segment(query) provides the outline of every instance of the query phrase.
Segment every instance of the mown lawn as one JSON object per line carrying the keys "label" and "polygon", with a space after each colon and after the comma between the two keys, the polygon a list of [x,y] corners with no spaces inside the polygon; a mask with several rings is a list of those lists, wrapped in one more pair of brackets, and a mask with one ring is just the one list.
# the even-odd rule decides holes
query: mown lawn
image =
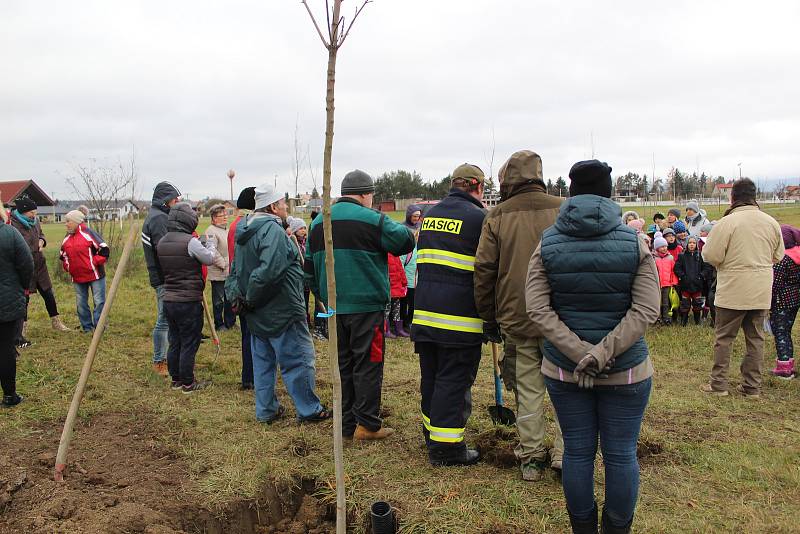
{"label": "mown lawn", "polygon": [[[641,436],[642,486],[635,528],[639,532],[798,532],[797,509],[800,491],[800,381],[784,382],[765,376],[762,400],[750,401],[735,395],[723,399],[707,397],[697,390],[707,378],[711,362],[712,333],[709,327],[651,329],[647,336],[656,368],[653,393]],[[168,446],[189,463],[200,501],[212,507],[238,497],[254,495],[269,480],[299,476],[316,478],[321,496],[333,499],[333,478],[331,424],[298,426],[291,416],[269,427],[255,422],[252,393],[239,391],[240,345],[238,331],[222,333],[222,353],[216,362],[211,344],[203,344],[198,355],[197,376],[214,380],[213,388],[190,398],[170,391],[162,379],[151,372],[151,329],[156,307],[138,244],[137,253],[116,301],[81,410],[82,417],[111,412],[152,415],[172,426]],[[399,509],[403,532],[567,532],[568,524],[561,487],[554,477],[535,484],[521,482],[517,471],[483,463],[472,468],[436,469],[428,465],[420,429],[417,360],[408,341],[389,341],[383,398],[387,424],[398,431],[388,442],[349,446],[345,449],[348,505],[359,529],[372,500],[387,500]],[[0,433],[5,441],[26,435],[35,424],[63,421],[90,339],[78,333],[52,332],[40,297],[32,297],[30,336],[35,342],[19,359],[18,388],[28,399],[20,407],[0,413]],[[493,403],[491,357],[487,349],[473,393],[474,411],[467,428],[470,443],[495,432],[485,408]],[[55,249],[47,250],[61,312],[68,326],[77,327],[72,289],[56,272]],[[330,404],[331,392],[329,366],[324,344],[318,344],[318,392]],[[800,223],[800,207],[771,206],[766,209],[783,222]],[[738,364],[744,347],[740,338],[735,347],[731,387],[739,382]],[[766,347],[765,370],[771,368],[775,351],[770,338]],[[61,225],[47,226],[52,243],[58,243]],[[293,406],[280,385],[280,396],[293,416]],[[596,484],[602,501],[602,469]]]}

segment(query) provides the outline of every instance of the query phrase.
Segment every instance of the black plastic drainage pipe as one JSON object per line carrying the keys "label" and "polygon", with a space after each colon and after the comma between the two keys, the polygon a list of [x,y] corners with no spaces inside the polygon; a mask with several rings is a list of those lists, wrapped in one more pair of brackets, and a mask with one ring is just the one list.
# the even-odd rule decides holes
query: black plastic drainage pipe
{"label": "black plastic drainage pipe", "polygon": [[372,530],[373,534],[396,534],[397,530],[397,526],[394,511],[390,504],[384,501],[377,501],[371,505],[371,514]]}

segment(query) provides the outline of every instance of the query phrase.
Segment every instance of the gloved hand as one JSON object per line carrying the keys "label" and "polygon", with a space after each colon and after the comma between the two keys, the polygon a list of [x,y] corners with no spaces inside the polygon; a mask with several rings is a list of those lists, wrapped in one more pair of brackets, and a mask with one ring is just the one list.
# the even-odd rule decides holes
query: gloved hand
{"label": "gloved hand", "polygon": [[241,315],[252,311],[252,308],[248,304],[244,297],[238,296],[240,297],[235,298],[231,304],[231,308],[232,312],[236,315]]}
{"label": "gloved hand", "polygon": [[496,322],[488,323],[484,322],[483,329],[484,343],[490,342],[492,343],[501,344],[502,342],[501,332]]}
{"label": "gloved hand", "polygon": [[[608,362],[601,371],[599,367],[599,363],[596,357],[589,354],[584,357],[577,365],[574,371],[574,375],[579,388],[588,389],[593,388],[595,378],[608,378],[607,369],[610,370]],[[610,365],[613,365],[613,361],[610,361]]]}

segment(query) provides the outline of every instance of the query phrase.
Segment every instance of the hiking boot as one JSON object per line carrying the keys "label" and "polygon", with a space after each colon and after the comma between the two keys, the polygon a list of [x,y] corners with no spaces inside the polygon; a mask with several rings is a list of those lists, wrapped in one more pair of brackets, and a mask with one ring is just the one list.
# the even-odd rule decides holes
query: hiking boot
{"label": "hiking boot", "polygon": [[371,431],[359,424],[357,426],[353,436],[353,440],[380,440],[385,439],[394,434],[395,430],[389,427],[383,427],[375,431]]}
{"label": "hiking boot", "polygon": [[700,391],[712,395],[721,397],[730,395],[727,390],[714,390],[710,383],[706,383],[700,387]]}
{"label": "hiking boot", "polygon": [[738,385],[736,388],[736,392],[742,395],[746,398],[755,400],[760,399],[760,393],[758,392],[753,393],[751,392],[747,392],[742,385]]}
{"label": "hiking boot", "polygon": [[211,381],[199,381],[195,379],[191,384],[182,386],[182,393],[188,395],[193,393],[207,388],[211,385]]}
{"label": "hiking boot", "polygon": [[532,460],[528,462],[521,464],[520,469],[521,467],[522,480],[533,482],[539,481],[543,478],[547,465],[545,461],[539,460]]}
{"label": "hiking boot", "polygon": [[57,331],[67,332],[72,330],[69,328],[61,321],[60,316],[55,316],[51,318],[51,324],[53,329]]}
{"label": "hiking boot", "polygon": [[553,470],[561,472],[563,467],[563,463],[562,459],[552,459],[550,466]]}
{"label": "hiking boot", "polygon": [[153,367],[153,371],[158,374],[164,377],[168,377],[169,373],[167,363],[164,361],[160,361],[158,362],[154,362]]}
{"label": "hiking boot", "polygon": [[568,511],[571,526],[573,534],[598,534],[598,513],[597,506],[596,503],[588,519],[577,519]]}
{"label": "hiking boot", "polygon": [[12,395],[4,395],[2,399],[2,407],[6,408],[10,408],[15,406],[21,403],[24,399],[24,397],[16,393]]}
{"label": "hiking boot", "polygon": [[776,367],[771,372],[772,375],[780,379],[786,380],[790,380],[795,377],[794,366],[794,359],[792,358],[786,361],[776,360]]}
{"label": "hiking boot", "polygon": [[444,467],[451,466],[468,466],[473,465],[479,462],[481,457],[479,451],[472,449],[465,449],[457,456],[447,458],[435,459],[431,458],[430,463],[434,466]]}

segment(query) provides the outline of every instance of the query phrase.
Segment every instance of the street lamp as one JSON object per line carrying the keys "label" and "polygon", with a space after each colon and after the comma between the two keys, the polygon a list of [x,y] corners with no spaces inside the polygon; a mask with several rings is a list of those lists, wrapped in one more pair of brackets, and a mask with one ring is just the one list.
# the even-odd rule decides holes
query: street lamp
{"label": "street lamp", "polygon": [[234,201],[233,190],[233,182],[235,175],[235,171],[231,168],[227,173],[227,175],[230,181],[231,200],[232,202]]}

